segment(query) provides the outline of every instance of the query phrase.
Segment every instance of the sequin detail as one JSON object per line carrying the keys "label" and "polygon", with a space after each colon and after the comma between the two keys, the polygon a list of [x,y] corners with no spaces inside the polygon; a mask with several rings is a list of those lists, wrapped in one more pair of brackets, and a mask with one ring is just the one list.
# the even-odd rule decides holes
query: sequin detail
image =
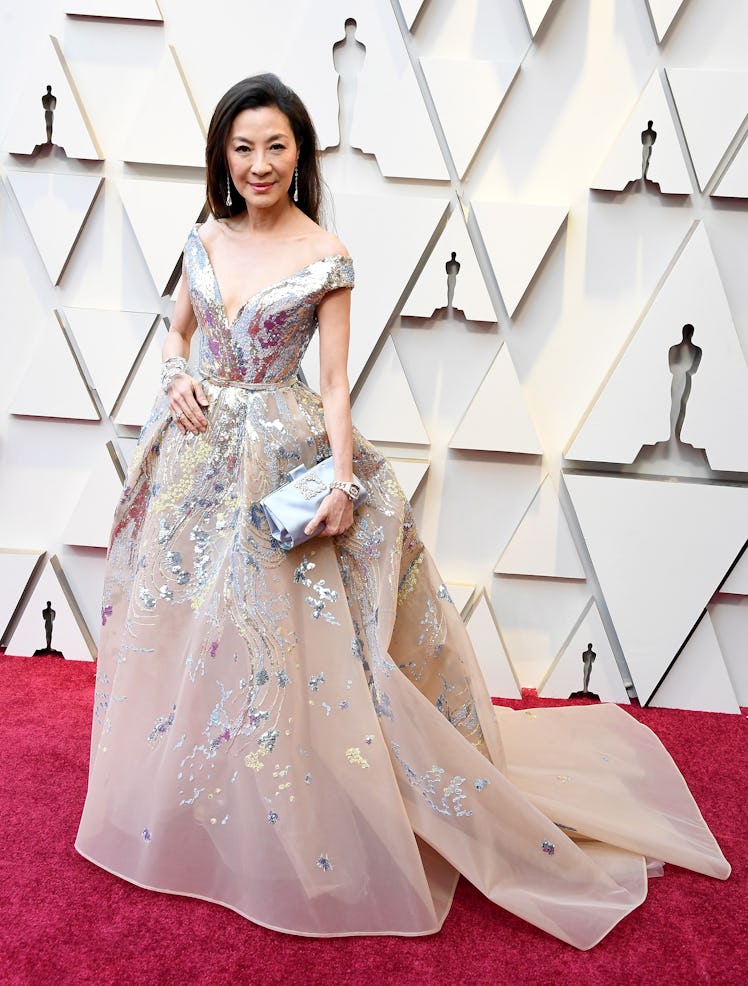
{"label": "sequin detail", "polygon": [[410,785],[419,790],[429,806],[438,814],[445,816],[472,816],[472,811],[464,807],[465,795],[462,788],[466,778],[456,774],[446,785],[442,785],[442,780],[445,770],[437,765],[433,765],[424,773],[419,775],[417,771],[407,764],[400,755],[399,743],[393,742],[392,748],[395,758],[403,769],[407,780]]}
{"label": "sequin detail", "polygon": [[555,852],[555,845],[548,840],[543,840],[541,844],[541,848],[543,852],[550,856],[553,856]]}
{"label": "sequin detail", "polygon": [[360,766],[363,768],[369,768],[369,763],[362,755],[359,747],[352,747],[347,749],[345,754],[349,763]]}
{"label": "sequin detail", "polygon": [[151,745],[155,747],[171,728],[174,722],[176,708],[175,704],[171,711],[167,716],[157,719],[147,739]]}
{"label": "sequin detail", "polygon": [[333,869],[332,863],[328,856],[323,854],[323,855],[318,856],[315,862],[318,867],[323,870],[326,871]]}

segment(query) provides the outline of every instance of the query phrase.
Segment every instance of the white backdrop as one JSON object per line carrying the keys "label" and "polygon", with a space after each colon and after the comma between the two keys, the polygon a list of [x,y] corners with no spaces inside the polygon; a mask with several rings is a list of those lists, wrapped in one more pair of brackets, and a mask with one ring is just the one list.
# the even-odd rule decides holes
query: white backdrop
{"label": "white backdrop", "polygon": [[[350,371],[356,424],[392,458],[415,507],[423,536],[462,609],[489,682],[506,695],[528,686],[562,697],[582,687],[582,653],[591,641],[597,657],[589,686],[605,699],[624,700],[626,687],[645,703],[728,712],[748,703],[748,560],[740,558],[748,537],[748,246],[748,73],[745,60],[748,5],[734,0],[335,0],[323,4],[174,0],[40,0],[32,6],[2,1],[0,75],[0,274],[4,368],[0,421],[0,628],[10,653],[30,653],[45,642],[40,611],[52,595],[58,615],[53,642],[70,658],[89,659],[98,634],[104,549],[121,473],[156,391],[161,341],[181,245],[203,202],[203,136],[216,100],[235,80],[258,71],[274,70],[299,91],[318,125],[336,227],[356,262]],[[680,442],[671,433],[671,357],[688,323],[702,358],[693,375]],[[58,97],[52,141],[66,150],[33,150],[46,139],[41,96],[49,83]],[[657,137],[642,181],[642,134],[651,119]],[[447,264],[453,251],[460,265],[449,310]],[[303,366],[314,384],[316,349]],[[680,350],[680,366],[691,367],[694,352]]]}

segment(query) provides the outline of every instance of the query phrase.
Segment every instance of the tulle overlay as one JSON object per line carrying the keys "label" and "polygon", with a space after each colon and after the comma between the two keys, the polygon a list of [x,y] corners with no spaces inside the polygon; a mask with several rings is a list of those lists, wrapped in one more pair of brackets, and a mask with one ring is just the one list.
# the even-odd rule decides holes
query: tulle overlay
{"label": "tulle overlay", "polygon": [[318,538],[287,553],[272,544],[258,502],[300,462],[310,465],[330,454],[321,399],[294,376],[316,325],[315,307],[327,291],[353,286],[353,270],[348,257],[326,257],[252,296],[229,325],[212,267],[196,229],[184,249],[187,279],[201,334],[200,369],[209,400],[207,432],[181,436],[161,396],[143,430],[114,520],[105,580],[88,794],[76,846],[89,860],[142,886],[219,901],[264,926],[301,935],[428,934],[440,929],[461,872],[495,903],[581,949],[590,947],[643,900],[658,859],[724,879],[730,870],[676,767],[653,733],[613,705],[519,712],[493,709],[459,614],[415,528],[410,506],[384,457],[354,429],[354,469],[371,492],[351,528],[337,538]]}

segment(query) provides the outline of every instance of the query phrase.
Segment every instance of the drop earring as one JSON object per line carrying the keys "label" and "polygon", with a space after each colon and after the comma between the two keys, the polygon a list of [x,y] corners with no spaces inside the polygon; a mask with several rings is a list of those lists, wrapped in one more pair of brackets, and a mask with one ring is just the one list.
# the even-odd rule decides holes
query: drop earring
{"label": "drop earring", "polygon": [[225,202],[226,206],[230,208],[232,206],[231,187],[231,183],[229,174],[227,169],[226,175],[227,191]]}
{"label": "drop earring", "polygon": [[296,165],[294,173],[294,182],[293,201],[298,203],[298,165]]}

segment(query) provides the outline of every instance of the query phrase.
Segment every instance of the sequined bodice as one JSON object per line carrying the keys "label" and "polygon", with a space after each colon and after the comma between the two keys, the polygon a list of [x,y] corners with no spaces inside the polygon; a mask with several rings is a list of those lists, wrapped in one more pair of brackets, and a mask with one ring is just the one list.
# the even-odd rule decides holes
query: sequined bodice
{"label": "sequined bodice", "polygon": [[333,289],[353,286],[354,278],[352,260],[342,255],[327,256],[256,292],[242,305],[233,321],[229,322],[213,267],[197,230],[194,226],[185,245],[185,270],[191,299],[200,332],[200,372],[210,377],[253,383],[286,379],[296,373],[317,325],[316,309],[321,299]]}

